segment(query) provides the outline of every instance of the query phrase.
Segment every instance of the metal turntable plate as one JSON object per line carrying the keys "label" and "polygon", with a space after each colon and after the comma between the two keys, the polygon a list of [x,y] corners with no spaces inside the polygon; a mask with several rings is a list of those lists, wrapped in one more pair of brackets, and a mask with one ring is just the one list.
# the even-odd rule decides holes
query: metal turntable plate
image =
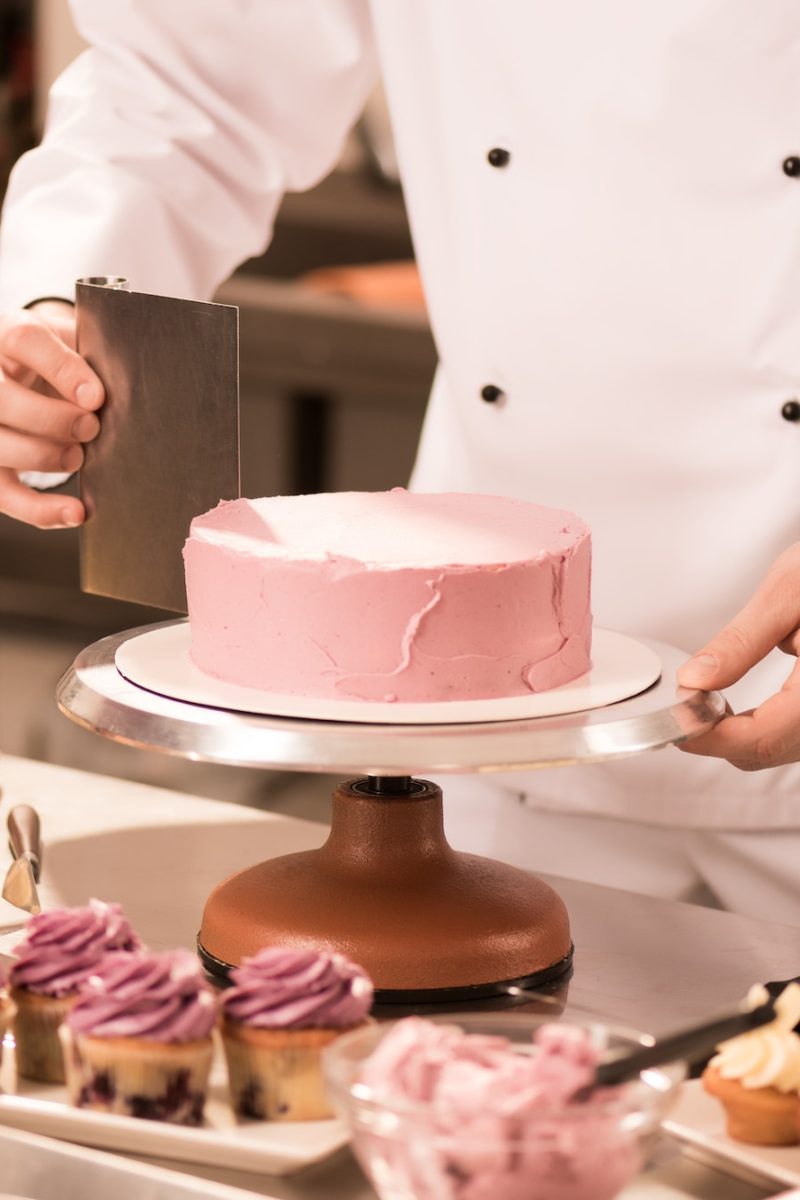
{"label": "metal turntable plate", "polygon": [[145,690],[122,678],[114,664],[117,650],[124,642],[158,626],[146,626],[119,633],[88,646],[76,658],[57,686],[57,700],[62,712],[83,727],[117,742],[199,760],[273,769],[290,769],[324,773],[395,775],[523,770],[602,760],[658,748],[693,737],[710,728],[726,711],[722,695],[676,688],[675,672],[686,656],[683,651],[655,641],[642,639],[662,661],[662,676],[652,687],[630,699],[589,711],[560,716],[481,723],[389,726],[246,714],[170,699]]}

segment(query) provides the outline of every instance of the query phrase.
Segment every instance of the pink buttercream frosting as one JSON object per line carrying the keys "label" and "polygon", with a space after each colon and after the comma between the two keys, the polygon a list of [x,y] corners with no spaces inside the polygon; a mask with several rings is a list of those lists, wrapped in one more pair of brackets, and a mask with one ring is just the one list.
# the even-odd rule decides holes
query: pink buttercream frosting
{"label": "pink buttercream frosting", "polygon": [[343,493],[227,501],[193,521],[184,551],[193,663],[218,679],[275,693],[364,700],[418,702],[506,697],[549,689],[582,675],[590,665],[591,631],[590,591],[591,543],[588,527],[573,513],[495,496],[460,494],[424,495],[398,489],[381,493]]}
{"label": "pink buttercream frosting", "polygon": [[131,954],[109,953],[97,965],[66,1020],[72,1034],[100,1038],[136,1038],[167,1043],[201,1040],[209,1036],[216,1023],[217,1007],[214,993],[205,980],[196,957],[187,951],[179,950],[156,954],[140,952]]}
{"label": "pink buttercream frosting", "polygon": [[92,899],[86,907],[54,909],[32,916],[25,925],[25,937],[15,948],[16,958],[9,971],[9,985],[44,995],[61,997],[79,991],[104,954],[111,950],[132,951],[141,948],[141,943],[119,905]]}
{"label": "pink buttercream frosting", "polygon": [[369,1012],[373,996],[373,984],[364,971],[341,955],[287,947],[266,947],[229,973],[234,984],[222,996],[222,1011],[227,1019],[259,1028],[348,1028],[361,1022]]}
{"label": "pink buttercream frosting", "polygon": [[611,1200],[642,1164],[636,1134],[625,1129],[620,1120],[625,1111],[625,1088],[594,1090],[583,1100],[575,1094],[593,1081],[599,1055],[585,1030],[565,1025],[544,1025],[534,1035],[533,1053],[521,1053],[505,1038],[465,1034],[460,1028],[408,1017],[392,1028],[363,1066],[359,1082],[371,1102],[398,1114],[400,1125],[389,1137],[366,1133],[356,1139],[355,1148],[365,1165],[400,1184],[420,1200],[593,1200]]}

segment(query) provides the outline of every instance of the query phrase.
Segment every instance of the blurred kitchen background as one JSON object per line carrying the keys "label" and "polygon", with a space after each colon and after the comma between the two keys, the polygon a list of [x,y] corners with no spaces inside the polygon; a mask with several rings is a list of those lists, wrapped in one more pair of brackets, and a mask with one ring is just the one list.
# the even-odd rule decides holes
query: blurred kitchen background
{"label": "blurred kitchen background", "polygon": [[[285,197],[271,246],[262,257],[244,264],[222,288],[217,298],[240,307],[242,493],[249,496],[344,490],[377,490],[407,483],[435,364],[435,352],[413,264],[411,242],[381,94],[375,94],[350,138],[337,169],[312,191]],[[57,711],[53,695],[57,680],[79,649],[103,636],[171,615],[79,592],[77,531],[41,532],[0,516],[0,751],[324,820],[331,781],[323,776],[265,772],[190,762],[116,745],[77,728]],[[0,0],[0,191],[16,158],[40,137],[50,82],[82,48],[65,0]]]}

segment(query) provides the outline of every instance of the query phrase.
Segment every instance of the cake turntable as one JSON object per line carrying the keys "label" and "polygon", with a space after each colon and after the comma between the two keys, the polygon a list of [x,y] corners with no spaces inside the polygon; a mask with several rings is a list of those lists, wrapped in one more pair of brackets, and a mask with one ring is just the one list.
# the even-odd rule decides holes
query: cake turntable
{"label": "cake turntable", "polygon": [[371,724],[253,714],[174,699],[129,682],[116,667],[118,649],[143,634],[175,623],[123,631],[83,649],[59,682],[56,699],[62,712],[81,726],[116,742],[198,760],[262,768],[356,775],[334,789],[330,837],[319,850],[273,858],[242,871],[217,886],[206,903],[198,941],[199,954],[210,973],[223,978],[232,964],[271,941],[336,949],[362,964],[374,978],[378,1002],[408,1004],[442,1001],[460,1003],[508,991],[511,986],[533,988],[564,975],[571,967],[572,949],[567,912],[555,890],[531,874],[492,860],[454,851],[444,837],[440,786],[414,776],[528,770],[601,760],[653,750],[694,737],[711,727],[726,711],[722,695],[676,688],[673,676],[686,655],[669,645],[643,641],[661,659],[661,677],[638,694],[602,707],[555,716],[453,724]]}

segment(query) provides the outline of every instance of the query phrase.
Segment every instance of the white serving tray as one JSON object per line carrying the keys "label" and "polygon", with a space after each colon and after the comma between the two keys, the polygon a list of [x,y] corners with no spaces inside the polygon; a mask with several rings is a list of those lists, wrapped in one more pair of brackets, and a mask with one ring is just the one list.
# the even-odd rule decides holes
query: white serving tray
{"label": "white serving tray", "polygon": [[82,1145],[132,1154],[276,1176],[289,1175],[323,1160],[348,1143],[349,1136],[344,1122],[338,1119],[309,1122],[265,1122],[236,1119],[228,1102],[223,1056],[219,1046],[214,1061],[203,1126],[193,1128],[75,1108],[68,1103],[65,1086],[36,1083],[17,1078],[14,1061],[13,1039],[7,1035],[0,1070],[0,1124]]}
{"label": "white serving tray", "polygon": [[[0,1126],[0,1160],[2,1185],[14,1188],[15,1195],[26,1200],[147,1200],[256,1200],[269,1195],[260,1185],[254,1193],[251,1175],[247,1177],[248,1189],[188,1173],[185,1165],[153,1163],[72,1144],[23,1131]],[[272,1192],[272,1182],[263,1177],[257,1181]],[[191,1168],[200,1172],[209,1168]]]}
{"label": "white serving tray", "polygon": [[651,646],[614,631],[594,629],[592,641],[592,665],[589,671],[577,679],[547,691],[497,699],[419,703],[381,703],[342,699],[322,699],[274,694],[219,681],[201,672],[190,659],[190,627],[187,621],[162,625],[124,641],[115,652],[116,669],[129,683],[166,697],[229,711],[316,720],[380,724],[437,724],[478,723],[555,716],[600,708],[637,695],[660,679],[662,662]]}
{"label": "white serving tray", "polygon": [[664,1130],[685,1145],[694,1157],[715,1168],[735,1177],[760,1186],[780,1184],[784,1187],[800,1187],[800,1147],[763,1147],[737,1142],[726,1135],[724,1110],[719,1101],[705,1091],[699,1079],[684,1082],[675,1103],[663,1124]]}

